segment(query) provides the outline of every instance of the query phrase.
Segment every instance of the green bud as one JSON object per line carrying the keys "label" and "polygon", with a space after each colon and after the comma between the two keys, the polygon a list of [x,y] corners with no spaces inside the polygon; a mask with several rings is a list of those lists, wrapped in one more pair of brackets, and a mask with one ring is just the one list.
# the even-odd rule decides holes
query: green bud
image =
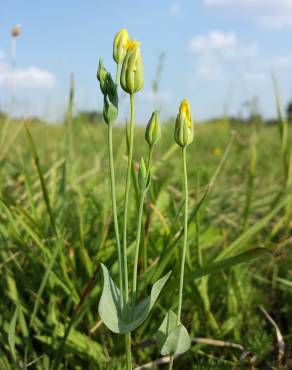
{"label": "green bud", "polygon": [[103,60],[101,59],[100,58],[97,74],[97,78],[100,83],[100,88],[103,95],[104,93],[104,96],[107,92],[106,91],[106,82],[108,73],[104,66]]}
{"label": "green bud", "polygon": [[146,127],[145,134],[145,139],[149,145],[151,147],[155,145],[158,141],[161,135],[161,132],[159,115],[158,111],[154,111],[152,114],[150,119]]}
{"label": "green bud", "polygon": [[122,67],[120,80],[121,86],[126,93],[132,94],[138,92],[143,87],[144,81],[144,72],[142,59],[140,49],[139,43],[136,41],[128,41],[126,48],[127,48],[126,56],[125,56]]}
{"label": "green bud", "polygon": [[147,174],[147,168],[144,160],[142,156],[141,158],[138,172],[138,182],[139,188],[141,192],[145,192],[148,190],[150,183],[150,174]]}
{"label": "green bud", "polygon": [[193,140],[193,125],[190,108],[188,101],[185,98],[181,103],[179,110],[179,113],[176,119],[174,136],[176,143],[182,147],[189,145]]}
{"label": "green bud", "polygon": [[105,122],[108,124],[112,122],[117,118],[118,112],[118,100],[117,87],[112,78],[109,72],[105,69],[102,59],[101,61],[100,59],[97,74],[97,78],[100,83],[100,88],[104,96],[104,100],[103,115]]}
{"label": "green bud", "polygon": [[125,56],[126,52],[126,48],[128,41],[129,38],[128,33],[126,29],[121,29],[116,35],[114,40],[113,47],[113,58],[116,62],[117,64],[122,62]]}

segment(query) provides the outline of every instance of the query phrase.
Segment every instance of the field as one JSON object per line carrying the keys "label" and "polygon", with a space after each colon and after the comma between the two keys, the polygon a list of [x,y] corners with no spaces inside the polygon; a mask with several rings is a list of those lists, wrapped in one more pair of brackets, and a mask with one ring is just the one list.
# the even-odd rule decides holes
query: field
{"label": "field", "polygon": [[[125,352],[123,336],[111,333],[99,319],[98,306],[103,284],[100,261],[107,266],[114,280],[118,283],[118,265],[111,203],[107,146],[107,126],[102,122],[92,125],[73,119],[71,131],[66,124],[53,126],[37,123],[8,120],[0,121],[1,137],[0,262],[2,298],[0,304],[0,369],[6,369],[106,369],[125,369]],[[194,139],[187,152],[189,189],[188,242],[187,248],[182,319],[192,339],[191,350],[175,359],[174,369],[282,369],[290,361],[292,315],[291,252],[291,208],[289,173],[286,166],[287,157],[280,128],[257,122],[244,125],[231,124],[227,118],[208,124],[194,124]],[[138,296],[144,297],[152,283],[172,269],[172,274],[145,322],[132,333],[132,350],[133,362],[137,368],[167,368],[155,344],[156,332],[168,309],[176,310],[183,223],[183,168],[180,148],[173,140],[174,120],[163,123],[161,139],[155,147],[153,156],[152,181],[145,200],[139,261],[139,282]],[[125,127],[113,128],[118,218],[122,217],[127,155]],[[129,276],[132,277],[138,206],[138,189],[135,180],[130,193],[128,233],[128,252]],[[144,138],[144,128],[139,126],[135,127],[133,176],[137,170],[141,154],[147,157],[147,145]]]}

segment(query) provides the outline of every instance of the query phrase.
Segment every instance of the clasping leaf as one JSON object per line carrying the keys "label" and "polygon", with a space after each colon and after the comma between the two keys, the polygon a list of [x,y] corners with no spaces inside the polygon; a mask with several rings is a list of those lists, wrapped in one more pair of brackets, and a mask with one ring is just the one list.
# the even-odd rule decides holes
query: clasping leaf
{"label": "clasping leaf", "polygon": [[127,333],[134,330],[144,322],[155,303],[160,293],[167,281],[171,273],[171,271],[153,284],[150,295],[135,306],[128,304],[121,308],[120,292],[119,290],[113,281],[106,266],[101,264],[104,282],[102,294],[100,299],[98,311],[101,319],[108,329],[115,333]]}
{"label": "clasping leaf", "polygon": [[191,345],[191,341],[188,333],[186,328],[181,323],[177,324],[177,316],[174,312],[170,310],[166,315],[161,325],[158,330],[156,341],[157,341],[157,346],[162,356],[171,355],[177,355],[182,354],[188,351]]}

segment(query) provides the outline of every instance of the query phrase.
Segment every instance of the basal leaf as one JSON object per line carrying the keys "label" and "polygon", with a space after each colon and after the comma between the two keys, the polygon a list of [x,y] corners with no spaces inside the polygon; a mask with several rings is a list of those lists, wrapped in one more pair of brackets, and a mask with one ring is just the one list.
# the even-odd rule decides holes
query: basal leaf
{"label": "basal leaf", "polygon": [[127,304],[122,309],[120,299],[120,292],[111,278],[108,270],[105,265],[101,264],[104,281],[103,289],[99,305],[99,314],[102,320],[109,330],[115,333],[127,333],[134,330],[144,322],[155,303],[160,293],[167,281],[171,273],[171,271],[155,283],[152,288],[150,295],[135,306]]}
{"label": "basal leaf", "polygon": [[186,328],[181,324],[177,324],[177,316],[174,312],[170,310],[165,317],[158,331],[157,336],[157,346],[162,356],[171,355],[177,355],[182,354],[188,351],[191,345],[191,341],[188,333]]}
{"label": "basal leaf", "polygon": [[122,315],[120,303],[120,293],[119,289],[118,289],[110,276],[109,272],[105,265],[101,264],[103,275],[104,282],[102,294],[100,299],[98,311],[99,315],[106,326],[112,331],[116,333],[120,333],[120,319]]}
{"label": "basal leaf", "polygon": [[164,319],[158,330],[157,334],[156,339],[157,346],[160,352],[161,352],[163,346],[166,340],[168,333],[175,329],[177,325],[177,315],[171,310],[169,310]]}

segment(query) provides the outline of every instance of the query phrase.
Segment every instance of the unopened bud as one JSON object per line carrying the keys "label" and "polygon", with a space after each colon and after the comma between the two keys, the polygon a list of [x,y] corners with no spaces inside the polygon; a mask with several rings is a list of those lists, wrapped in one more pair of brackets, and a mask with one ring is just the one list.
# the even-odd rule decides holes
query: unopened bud
{"label": "unopened bud", "polygon": [[126,29],[121,29],[116,35],[114,39],[113,48],[113,58],[116,62],[117,64],[122,62],[126,54],[126,48],[128,41],[129,38],[128,33]]}
{"label": "unopened bud", "polygon": [[154,111],[152,114],[150,119],[147,125],[145,132],[145,139],[149,145],[151,147],[155,145],[159,139],[161,135],[161,132],[159,115],[158,111]]}
{"label": "unopened bud", "polygon": [[127,44],[126,48],[127,50],[126,55],[123,62],[121,74],[121,78],[120,80],[121,86],[126,93],[132,94],[138,92],[143,87],[144,81],[144,72],[142,59],[140,50],[140,46],[138,42],[130,40]]}
{"label": "unopened bud", "polygon": [[174,136],[176,143],[182,147],[189,145],[193,140],[193,125],[190,108],[188,101],[185,98],[181,103],[179,110],[179,113],[176,119]]}
{"label": "unopened bud", "polygon": [[103,115],[105,122],[108,124],[112,122],[117,118],[118,112],[118,100],[117,87],[114,82],[109,72],[105,68],[102,60],[100,60],[98,69],[97,74],[97,78],[100,83],[100,88],[104,96],[104,100]]}

